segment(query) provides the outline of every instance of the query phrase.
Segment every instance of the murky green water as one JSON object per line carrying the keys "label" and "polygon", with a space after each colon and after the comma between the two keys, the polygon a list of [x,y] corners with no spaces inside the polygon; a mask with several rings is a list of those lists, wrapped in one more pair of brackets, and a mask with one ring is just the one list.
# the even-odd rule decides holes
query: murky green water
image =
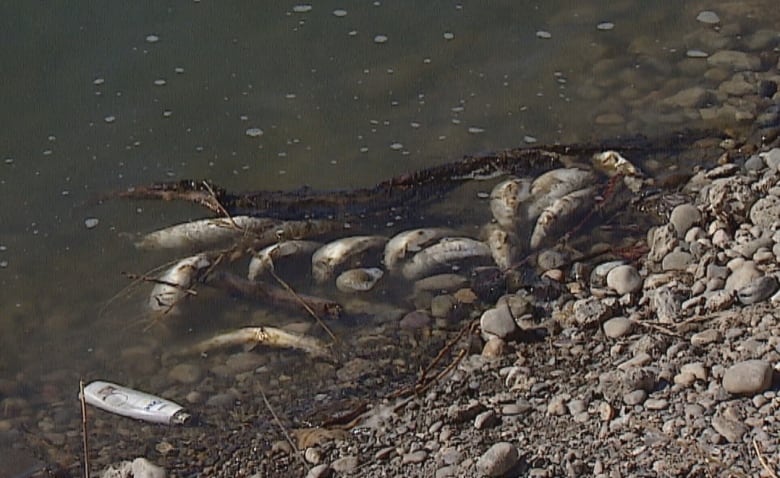
{"label": "murky green water", "polygon": [[[629,133],[655,134],[698,123],[660,110],[652,99],[700,83],[705,67],[684,55],[691,48],[709,49],[706,40],[713,31],[746,38],[760,29],[772,28],[773,1],[723,2],[509,2],[316,2],[310,10],[292,2],[26,2],[7,2],[0,10],[0,29],[3,33],[0,150],[0,376],[23,381],[49,370],[64,371],[64,376],[97,375],[112,364],[106,349],[146,339],[139,323],[140,304],[123,298],[100,313],[110,298],[130,283],[120,272],[143,273],[175,257],[138,252],[131,244],[135,234],[205,215],[204,211],[188,205],[114,200],[100,203],[101,194],[135,185],[180,178],[208,178],[232,190],[293,188],[306,184],[319,188],[344,188],[371,184],[401,172],[449,161],[464,155],[530,143],[569,142]],[[716,9],[723,21],[718,29],[695,20],[698,11]],[[84,220],[98,218],[98,226],[89,230]]]}

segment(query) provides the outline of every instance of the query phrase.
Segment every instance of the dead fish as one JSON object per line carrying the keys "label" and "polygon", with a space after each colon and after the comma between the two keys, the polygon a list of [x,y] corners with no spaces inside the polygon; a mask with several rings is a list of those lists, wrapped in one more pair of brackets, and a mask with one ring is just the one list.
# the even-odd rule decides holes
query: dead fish
{"label": "dead fish", "polygon": [[164,313],[177,313],[179,303],[187,296],[187,290],[191,288],[205,270],[211,266],[213,261],[209,254],[204,253],[182,259],[156,279],[159,281],[152,290],[148,303],[152,311]]}
{"label": "dead fish", "polygon": [[341,270],[345,268],[360,266],[370,254],[383,250],[388,240],[385,236],[352,236],[333,241],[319,248],[312,256],[312,274],[315,281],[322,283],[328,280]]}
{"label": "dead fish", "polygon": [[642,171],[628,160],[622,156],[619,152],[610,150],[594,154],[592,161],[595,168],[610,177],[620,175],[624,176],[623,181],[631,191],[635,193],[641,190],[644,185],[646,177]]}
{"label": "dead fish", "polygon": [[363,292],[371,290],[383,276],[384,272],[379,268],[374,267],[372,268],[363,268],[349,269],[341,273],[336,280],[336,285],[337,289],[343,292]]}
{"label": "dead fish", "polygon": [[301,350],[313,356],[324,357],[330,356],[330,352],[326,344],[315,338],[291,333],[274,327],[246,327],[219,335],[203,341],[185,350],[184,353],[203,353],[220,348],[242,346],[249,350],[258,345],[265,345],[274,347],[291,348]]}
{"label": "dead fish", "polygon": [[409,280],[413,280],[449,269],[458,262],[469,260],[473,260],[480,263],[487,263],[492,261],[491,251],[485,243],[474,239],[463,237],[447,237],[415,254],[409,262],[405,264],[402,270],[403,276]]}
{"label": "dead fish", "polygon": [[248,269],[248,280],[254,280],[258,277],[263,275],[274,269],[274,264],[287,258],[306,256],[310,256],[313,252],[322,247],[322,243],[314,241],[298,240],[290,240],[281,242],[265,247],[254,255],[250,261]]}
{"label": "dead fish", "polygon": [[562,198],[570,193],[592,185],[596,182],[596,177],[593,172],[576,168],[561,168],[549,171],[541,175],[534,180],[531,187],[532,202],[528,207],[528,218],[531,220],[536,219],[542,212],[553,204],[558,199]]}
{"label": "dead fish", "polygon": [[147,234],[135,246],[141,249],[203,249],[248,234],[255,234],[277,226],[281,221],[271,219],[247,216],[234,216],[236,217],[206,219],[179,224]]}
{"label": "dead fish", "polygon": [[520,224],[526,220],[521,213],[521,205],[531,197],[531,180],[528,178],[511,178],[497,184],[492,190],[490,196],[490,206],[493,217],[503,228],[509,231],[513,231],[517,229]]}
{"label": "dead fish", "polygon": [[489,224],[484,227],[483,234],[486,242],[491,252],[494,261],[499,268],[503,269],[507,269],[519,259],[521,254],[521,241],[517,235],[504,229],[496,224]]}
{"label": "dead fish", "polygon": [[595,197],[594,188],[587,187],[570,193],[556,200],[542,212],[537,221],[530,239],[530,248],[537,249],[545,243],[550,242],[553,235],[566,229],[576,226],[575,221],[594,204]]}
{"label": "dead fish", "polygon": [[384,264],[387,269],[392,271],[397,269],[400,262],[406,258],[408,254],[418,252],[435,241],[444,237],[453,235],[453,230],[445,228],[420,228],[401,232],[390,239],[387,243],[384,250]]}

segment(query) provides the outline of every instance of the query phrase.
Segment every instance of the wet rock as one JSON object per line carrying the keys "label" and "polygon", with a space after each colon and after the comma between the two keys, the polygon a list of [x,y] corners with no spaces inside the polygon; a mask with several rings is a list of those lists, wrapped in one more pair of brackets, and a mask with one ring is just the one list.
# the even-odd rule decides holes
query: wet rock
{"label": "wet rock", "polygon": [[306,473],[306,478],[327,478],[332,476],[332,468],[327,464],[320,464],[311,468],[307,474]]}
{"label": "wet rock", "polygon": [[511,337],[518,331],[518,327],[508,308],[504,307],[492,308],[485,311],[482,315],[480,321],[481,331],[486,334],[498,337],[502,339],[506,339]]}
{"label": "wet rock", "polygon": [[183,384],[193,384],[198,382],[202,377],[202,371],[200,367],[194,364],[182,363],[184,364],[179,364],[170,369],[168,376],[171,381]]}
{"label": "wet rock", "polygon": [[720,23],[720,18],[715,12],[711,11],[702,11],[697,15],[696,20],[702,23],[712,25]]}
{"label": "wet rock", "polygon": [[687,203],[676,206],[671,212],[669,222],[673,227],[678,237],[683,237],[691,227],[700,223],[701,219],[701,214],[697,207]]}
{"label": "wet rock", "polygon": [[610,338],[620,338],[630,333],[633,327],[633,322],[625,317],[615,317],[604,322],[603,329],[606,336]]}
{"label": "wet rock", "polygon": [[722,384],[725,390],[731,394],[748,395],[753,395],[767,390],[772,385],[773,370],[771,365],[767,362],[763,360],[748,360],[735,364],[726,370],[723,377]]}
{"label": "wet rock", "polygon": [[753,280],[747,285],[737,290],[737,297],[742,304],[749,305],[764,301],[774,294],[778,289],[778,284],[776,279],[771,276],[763,276]]}
{"label": "wet rock", "polygon": [[469,285],[469,280],[465,277],[455,274],[439,274],[415,281],[414,285],[415,295],[423,291],[437,293],[450,293]]}
{"label": "wet rock", "polygon": [[431,312],[431,316],[435,318],[445,318],[450,316],[456,301],[454,297],[448,294],[433,297],[430,304]]}
{"label": "wet rock", "polygon": [[432,323],[432,319],[425,311],[411,311],[403,317],[399,323],[399,325],[402,329],[413,330],[421,329],[427,327]]}
{"label": "wet rock", "polygon": [[748,70],[752,71],[760,69],[761,63],[760,59],[756,56],[742,52],[733,50],[721,50],[708,57],[707,62],[710,66],[717,67],[723,67],[731,69],[733,71],[741,71]]}
{"label": "wet rock", "polygon": [[670,106],[685,108],[703,108],[712,98],[712,94],[702,87],[696,86],[681,91],[674,95],[663,100],[664,103]]}
{"label": "wet rock", "polygon": [[509,471],[519,460],[519,453],[516,447],[512,444],[508,442],[499,442],[490,447],[477,461],[476,467],[479,472],[490,477],[498,477],[503,475]]}
{"label": "wet rock", "polygon": [[628,265],[623,265],[613,268],[607,275],[607,286],[613,289],[620,295],[636,292],[642,287],[642,279],[634,266]]}

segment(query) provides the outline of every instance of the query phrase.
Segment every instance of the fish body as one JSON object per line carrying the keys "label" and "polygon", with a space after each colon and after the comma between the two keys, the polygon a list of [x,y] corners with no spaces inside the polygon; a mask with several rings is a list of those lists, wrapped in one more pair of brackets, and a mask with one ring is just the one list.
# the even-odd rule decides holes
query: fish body
{"label": "fish body", "polygon": [[176,225],[147,234],[140,241],[135,244],[138,249],[201,249],[211,247],[226,241],[235,239],[247,234],[255,234],[277,226],[281,221],[265,218],[261,218],[249,216],[234,216],[236,217],[206,219],[188,222]]}
{"label": "fish body", "polygon": [[453,230],[446,228],[419,228],[401,232],[392,237],[387,243],[384,250],[384,265],[390,271],[397,270],[403,260],[412,254],[418,252],[428,245],[435,241],[444,237],[453,235]]}
{"label": "fish body", "polygon": [[248,269],[248,279],[253,280],[274,270],[275,264],[280,261],[288,258],[310,256],[313,252],[322,247],[322,243],[314,241],[298,240],[289,240],[280,242],[266,247],[255,254],[250,261]]}
{"label": "fish body", "polygon": [[415,254],[409,262],[405,264],[402,270],[403,276],[409,280],[414,280],[452,268],[456,263],[468,260],[478,262],[492,262],[492,256],[489,247],[484,243],[474,239],[463,237],[447,237]]}
{"label": "fish body", "polygon": [[595,201],[595,190],[591,187],[587,187],[572,192],[556,200],[541,213],[531,234],[530,243],[531,249],[537,249],[547,243],[551,242],[555,235],[576,226],[576,221],[581,218],[593,205]]}
{"label": "fish body", "polygon": [[336,240],[326,244],[313,253],[312,260],[312,274],[315,281],[321,283],[325,282],[344,269],[362,265],[372,254],[381,252],[389,239],[383,236],[353,236]]}
{"label": "fish body", "polygon": [[515,231],[526,219],[524,210],[522,206],[531,196],[531,180],[528,178],[511,178],[497,184],[490,193],[490,207],[494,218],[499,225],[508,231]]}
{"label": "fish body", "polygon": [[157,282],[152,291],[148,303],[150,309],[155,312],[166,313],[178,313],[178,304],[187,296],[187,290],[191,288],[202,273],[212,265],[212,260],[208,254],[198,254],[181,260],[174,265],[157,278]]}

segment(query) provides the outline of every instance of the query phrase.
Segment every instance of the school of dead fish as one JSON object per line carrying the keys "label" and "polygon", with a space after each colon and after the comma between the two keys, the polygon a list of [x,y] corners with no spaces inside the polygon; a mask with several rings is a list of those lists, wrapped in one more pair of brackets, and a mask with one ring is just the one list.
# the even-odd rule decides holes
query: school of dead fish
{"label": "school of dead fish", "polygon": [[[489,194],[489,206],[494,220],[483,227],[478,237],[467,237],[452,229],[440,227],[418,228],[400,232],[392,237],[365,235],[344,237],[324,244],[310,239],[337,231],[330,221],[285,221],[247,216],[200,220],[177,225],[147,234],[135,246],[145,249],[203,250],[231,241],[249,240],[253,252],[249,264],[248,279],[265,280],[279,264],[293,260],[310,262],[311,279],[318,284],[331,284],[342,293],[363,293],[371,290],[388,275],[402,280],[415,281],[435,274],[451,272],[474,266],[494,264],[505,270],[525,255],[553,245],[561,234],[570,228],[593,207],[598,193],[599,175],[610,177],[619,173],[630,189],[636,191],[642,180],[641,172],[617,152],[607,151],[593,156],[593,168],[568,167],[551,170],[535,178],[510,177],[498,183]],[[177,313],[195,285],[215,266],[217,252],[200,252],[180,260],[157,277],[147,306],[155,314]],[[257,344],[295,348],[320,357],[328,356],[327,345],[316,339],[289,333],[270,327],[249,327],[220,335],[196,345],[191,349],[198,352],[229,346],[251,346]]]}

